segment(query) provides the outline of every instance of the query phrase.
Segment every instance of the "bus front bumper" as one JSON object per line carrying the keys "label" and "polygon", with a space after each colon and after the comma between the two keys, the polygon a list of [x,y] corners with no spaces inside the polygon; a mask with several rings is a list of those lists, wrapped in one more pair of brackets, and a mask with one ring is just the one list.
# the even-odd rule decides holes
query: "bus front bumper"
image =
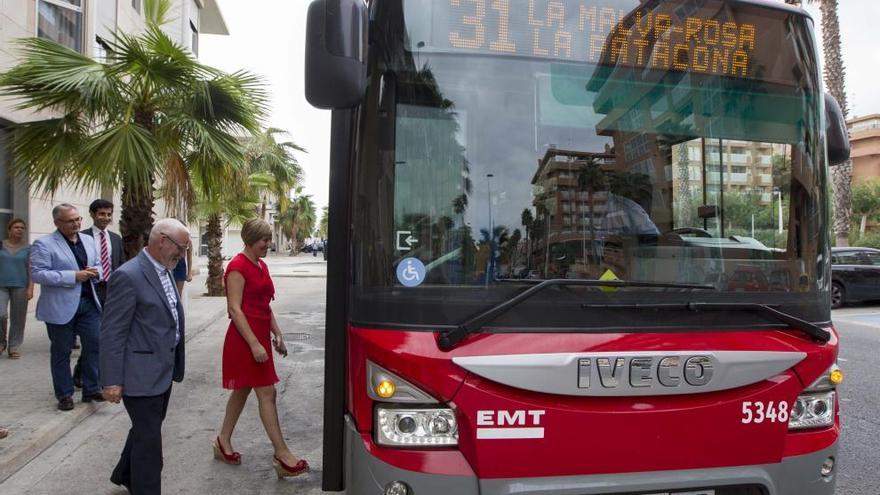
{"label": "bus front bumper", "polygon": [[386,486],[395,481],[402,481],[410,487],[410,495],[485,495],[489,494],[550,495],[605,495],[617,493],[636,493],[674,495],[679,492],[701,494],[697,489],[714,489],[716,495],[730,495],[750,494],[756,492],[732,490],[732,487],[761,486],[765,495],[834,495],[836,473],[824,478],[820,474],[821,465],[830,457],[837,459],[837,444],[807,455],[788,457],[777,464],[743,466],[689,470],[576,476],[503,479],[480,479],[475,476],[456,476],[431,474],[397,468],[370,454],[361,435],[356,431],[350,418],[346,418],[346,450],[345,469],[346,495],[371,495],[384,494]]}

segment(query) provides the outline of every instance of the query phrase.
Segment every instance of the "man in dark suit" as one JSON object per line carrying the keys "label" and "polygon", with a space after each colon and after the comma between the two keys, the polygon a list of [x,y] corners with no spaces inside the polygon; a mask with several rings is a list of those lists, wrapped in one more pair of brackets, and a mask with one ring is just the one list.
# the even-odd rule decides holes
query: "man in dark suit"
{"label": "man in dark suit", "polygon": [[95,283],[99,299],[103,304],[105,299],[107,282],[111,274],[125,261],[124,256],[122,239],[120,235],[109,230],[108,227],[112,220],[114,209],[114,203],[104,199],[96,199],[90,205],[89,210],[93,223],[92,227],[84,230],[80,233],[93,237],[95,241],[96,257],[100,262],[102,269],[101,277]]}
{"label": "man in dark suit", "polygon": [[113,483],[124,486],[136,494],[161,494],[162,449],[161,428],[169,403],[172,381],[182,382],[184,374],[185,339],[184,311],[170,271],[190,247],[189,232],[183,224],[173,219],[162,219],[155,224],[150,234],[148,245],[140,254],[120,267],[110,280],[100,338],[101,379],[104,397],[114,403],[123,402],[132,423],[121,457],[110,478]]}
{"label": "man in dark suit", "polygon": [[[124,261],[122,238],[119,234],[112,232],[107,228],[112,221],[114,209],[114,203],[104,199],[96,199],[89,205],[89,212],[93,222],[93,226],[79,233],[95,238],[95,256],[101,267],[101,273],[99,279],[95,280],[94,287],[99,301],[103,304],[106,297],[107,282],[110,276]],[[74,368],[73,377],[75,386],[82,388],[81,369],[81,355]]]}

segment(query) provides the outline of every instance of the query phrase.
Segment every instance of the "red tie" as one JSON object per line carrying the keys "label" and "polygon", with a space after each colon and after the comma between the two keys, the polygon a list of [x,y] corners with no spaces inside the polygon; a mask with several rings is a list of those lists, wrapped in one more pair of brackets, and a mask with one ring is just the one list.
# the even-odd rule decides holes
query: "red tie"
{"label": "red tie", "polygon": [[105,231],[100,231],[100,253],[103,276],[103,281],[108,281],[111,269],[110,259],[108,251],[106,239],[106,235]]}

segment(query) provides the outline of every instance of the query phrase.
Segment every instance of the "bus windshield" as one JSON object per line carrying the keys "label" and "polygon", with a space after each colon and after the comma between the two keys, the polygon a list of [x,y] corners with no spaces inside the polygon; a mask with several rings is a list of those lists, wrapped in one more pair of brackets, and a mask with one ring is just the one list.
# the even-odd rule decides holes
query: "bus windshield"
{"label": "bus windshield", "polygon": [[[504,0],[392,0],[374,4],[377,38],[371,47],[370,89],[361,113],[359,154],[355,170],[354,225],[355,303],[366,301],[363,320],[453,324],[480,305],[507,298],[524,286],[548,279],[620,280],[708,286],[714,291],[591,288],[562,290],[576,301],[654,297],[776,302],[809,321],[827,320],[828,248],[823,102],[809,17],[793,11],[750,2],[694,1],[578,0],[511,2]],[[551,292],[543,301],[560,299]]]}

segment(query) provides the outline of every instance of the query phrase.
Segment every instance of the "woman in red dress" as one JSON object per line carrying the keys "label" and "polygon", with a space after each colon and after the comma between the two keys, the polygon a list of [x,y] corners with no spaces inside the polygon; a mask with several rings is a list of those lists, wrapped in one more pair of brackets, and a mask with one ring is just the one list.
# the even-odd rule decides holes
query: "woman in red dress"
{"label": "woman in red dress", "polygon": [[266,257],[271,239],[271,227],[261,219],[250,219],[243,225],[241,235],[245,245],[245,249],[229,262],[224,276],[228,311],[231,322],[227,332],[223,350],[223,387],[231,390],[221,431],[214,442],[214,457],[229,464],[241,464],[241,455],[232,448],[231,439],[235,427],[252,389],[257,396],[261,420],[274,448],[273,465],[279,478],[298,475],[309,471],[309,464],[293,455],[284,441],[277,414],[275,384],[279,381],[274,368],[272,349],[286,357],[287,352],[282,335],[269,304],[274,297],[274,287],[266,264],[260,258]]}

